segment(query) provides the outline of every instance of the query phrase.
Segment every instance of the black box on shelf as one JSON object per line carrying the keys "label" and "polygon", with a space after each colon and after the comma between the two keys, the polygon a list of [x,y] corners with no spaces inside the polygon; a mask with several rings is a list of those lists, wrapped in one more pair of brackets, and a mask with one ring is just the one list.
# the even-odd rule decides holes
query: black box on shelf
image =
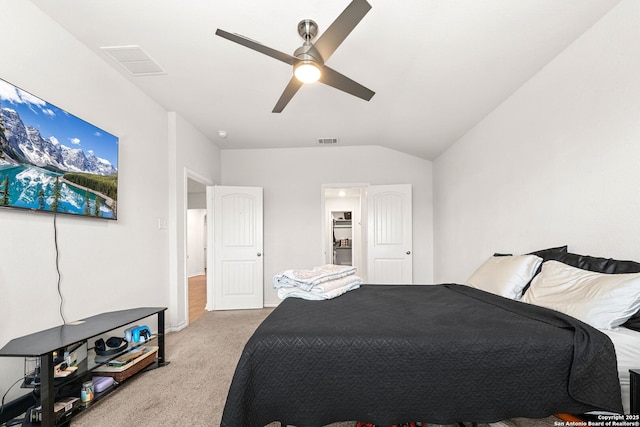
{"label": "black box on shelf", "polygon": [[[75,397],[67,397],[60,400],[54,403],[54,407],[55,421],[57,423],[64,418],[72,414],[74,410],[78,407],[79,403],[79,398]],[[31,408],[28,414],[27,420],[34,424],[38,424],[42,422],[42,410],[41,405],[37,407]]]}

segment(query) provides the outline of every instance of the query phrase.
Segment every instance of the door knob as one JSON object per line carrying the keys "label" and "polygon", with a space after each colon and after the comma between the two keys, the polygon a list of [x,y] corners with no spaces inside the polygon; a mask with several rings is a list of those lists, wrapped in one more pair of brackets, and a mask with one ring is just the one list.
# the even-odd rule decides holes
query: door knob
{"label": "door knob", "polygon": [[411,251],[407,251],[406,254],[406,255],[410,255],[411,253]]}
{"label": "door knob", "polygon": [[262,255],[259,251],[257,254],[258,258],[259,257]]}

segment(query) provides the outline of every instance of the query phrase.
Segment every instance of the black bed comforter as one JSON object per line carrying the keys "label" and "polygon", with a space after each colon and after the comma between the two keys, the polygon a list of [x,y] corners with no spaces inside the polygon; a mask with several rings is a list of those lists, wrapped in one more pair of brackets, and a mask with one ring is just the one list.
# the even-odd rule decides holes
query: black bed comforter
{"label": "black bed comforter", "polygon": [[224,427],[261,427],[273,421],[303,427],[321,426],[338,421],[358,420],[383,425],[412,421],[426,421],[443,424],[464,421],[490,422],[515,417],[539,418],[558,413],[582,413],[592,410],[623,412],[614,348],[607,336],[572,317],[539,307],[513,301],[461,285],[389,286],[367,285],[331,300],[312,301],[290,298],[283,301],[257,329],[246,345],[233,377],[221,423]]}

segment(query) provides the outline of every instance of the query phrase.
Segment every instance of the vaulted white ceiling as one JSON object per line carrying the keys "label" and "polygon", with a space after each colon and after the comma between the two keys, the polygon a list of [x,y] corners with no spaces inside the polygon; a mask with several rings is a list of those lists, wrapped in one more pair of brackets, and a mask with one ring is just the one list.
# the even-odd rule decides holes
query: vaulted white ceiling
{"label": "vaulted white ceiling", "polygon": [[[326,64],[377,93],[367,102],[319,83],[303,86],[280,115],[271,112],[292,74],[291,66],[214,35],[217,28],[245,36],[290,55],[303,43],[296,29],[301,19],[312,19],[318,23],[320,35],[346,7],[351,0],[90,0],[30,0],[168,111],[176,111],[221,148],[317,147],[317,138],[338,137],[341,145],[382,145],[427,159],[434,159],[528,80],[620,1],[608,0],[368,0],[373,7]],[[160,75],[134,76],[105,53],[100,47],[139,45],[166,73]],[[218,136],[219,129],[229,133],[225,140]]]}

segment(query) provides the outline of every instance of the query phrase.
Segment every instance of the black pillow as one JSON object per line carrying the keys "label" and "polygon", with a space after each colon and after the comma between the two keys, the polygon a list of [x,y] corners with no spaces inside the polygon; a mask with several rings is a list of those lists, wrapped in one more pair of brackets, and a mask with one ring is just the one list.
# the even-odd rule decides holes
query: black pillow
{"label": "black pillow", "polygon": [[[595,257],[570,253],[557,254],[557,257],[552,259],[571,266],[581,269],[600,273],[613,274],[636,273],[640,273],[640,263],[632,261],[618,260],[607,258]],[[640,331],[640,312],[636,312],[629,320],[621,326],[638,331]]]}
{"label": "black pillow", "polygon": [[609,258],[604,258],[568,253],[559,255],[554,259],[565,264],[581,269],[600,273],[613,274],[636,273],[640,272],[640,263],[632,261],[617,260]]}
{"label": "black pillow", "polygon": [[[532,252],[528,253],[528,255],[535,255],[540,257],[545,261],[551,259],[555,260],[559,256],[567,253],[567,245],[563,246],[545,249]],[[505,256],[511,256],[514,254],[498,253],[494,253],[494,256],[498,257]]]}
{"label": "black pillow", "polygon": [[557,247],[540,250],[529,253],[532,255],[540,256],[543,260],[543,262],[549,260],[554,260],[558,257],[567,254],[567,245]]}

